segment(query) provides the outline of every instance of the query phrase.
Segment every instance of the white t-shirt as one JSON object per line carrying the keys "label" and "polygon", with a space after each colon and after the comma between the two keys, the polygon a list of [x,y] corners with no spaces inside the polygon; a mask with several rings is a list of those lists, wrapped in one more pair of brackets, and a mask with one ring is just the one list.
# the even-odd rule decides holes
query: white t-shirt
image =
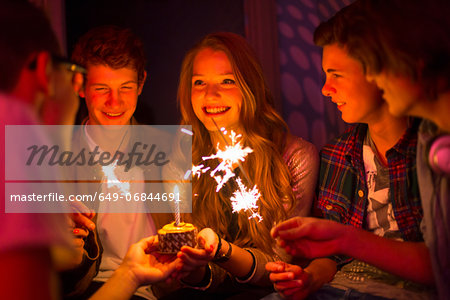
{"label": "white t-shirt", "polygon": [[[156,234],[156,229],[151,215],[147,213],[98,213],[96,225],[99,237],[103,247],[103,252],[99,272],[93,280],[105,282],[111,277],[113,273],[120,265],[127,252],[129,247],[143,238]],[[132,178],[136,181],[144,181],[143,171],[137,167],[132,168],[125,173],[123,165],[115,167],[114,172],[115,176],[120,180],[124,178]],[[148,299],[157,299],[149,288],[144,286],[139,288],[135,294]],[[131,194],[144,192],[144,183],[131,183],[123,188],[128,188]],[[107,184],[103,184],[100,189],[104,193],[120,193],[123,191],[116,185],[108,186]],[[90,149],[94,149],[96,145],[89,135],[85,126],[84,130]],[[126,205],[144,205],[142,201],[135,202],[131,201]],[[108,202],[100,202],[100,206],[104,205],[106,207],[100,208],[103,211],[107,211]],[[141,211],[145,211],[144,207]]]}
{"label": "white t-shirt", "polygon": [[380,162],[380,161],[370,145],[370,142],[366,143],[367,139],[363,146],[363,156],[366,178],[366,182],[368,189],[367,222],[367,229],[375,234],[379,236],[400,240],[402,240],[398,225],[394,215],[392,204],[389,200],[390,190],[389,169]]}

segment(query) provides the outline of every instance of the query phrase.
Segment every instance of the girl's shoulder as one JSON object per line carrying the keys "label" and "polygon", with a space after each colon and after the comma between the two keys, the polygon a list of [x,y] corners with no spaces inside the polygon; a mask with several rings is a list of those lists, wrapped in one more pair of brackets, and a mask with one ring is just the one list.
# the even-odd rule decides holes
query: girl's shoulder
{"label": "girl's shoulder", "polygon": [[283,155],[284,158],[287,159],[291,158],[292,156],[296,156],[298,155],[304,157],[318,157],[318,151],[316,147],[311,143],[300,137],[292,135],[293,134],[288,134],[286,138],[286,144]]}

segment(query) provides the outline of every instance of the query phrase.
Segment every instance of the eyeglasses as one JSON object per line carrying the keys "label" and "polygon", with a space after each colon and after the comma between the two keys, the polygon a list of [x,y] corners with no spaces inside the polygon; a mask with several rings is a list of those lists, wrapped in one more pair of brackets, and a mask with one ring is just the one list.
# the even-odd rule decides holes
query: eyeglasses
{"label": "eyeglasses", "polygon": [[87,70],[83,67],[79,65],[72,62],[66,58],[60,56],[54,55],[51,56],[53,62],[56,64],[58,64],[62,65],[68,70],[72,72],[80,73],[84,75],[88,74],[87,73]]}
{"label": "eyeglasses", "polygon": [[[76,73],[80,73],[84,75],[88,74],[87,73],[87,70],[83,67],[79,65],[72,62],[66,58],[56,55],[51,55],[51,58],[54,64],[58,64],[62,65],[69,71]],[[33,59],[28,66],[29,69],[34,70],[36,67],[36,59]]]}
{"label": "eyeglasses", "polygon": [[[79,65],[72,62],[66,58],[60,56],[54,55],[51,56],[53,62],[55,65],[59,65],[66,69],[68,71],[72,73],[72,83],[74,87],[75,91],[82,87],[84,86],[85,79],[87,72],[87,70],[83,67]],[[82,75],[77,75],[80,74]]]}
{"label": "eyeglasses", "polygon": [[[54,65],[58,65],[62,66],[68,71],[72,73],[72,84],[74,85],[74,89],[77,90],[82,87],[83,87],[87,71],[85,68],[79,65],[72,62],[66,58],[62,57],[58,55],[53,55],[52,53],[51,58],[51,59]],[[37,59],[35,58],[29,63],[28,68],[31,70],[35,70],[37,65]],[[81,76],[77,75],[81,73]]]}

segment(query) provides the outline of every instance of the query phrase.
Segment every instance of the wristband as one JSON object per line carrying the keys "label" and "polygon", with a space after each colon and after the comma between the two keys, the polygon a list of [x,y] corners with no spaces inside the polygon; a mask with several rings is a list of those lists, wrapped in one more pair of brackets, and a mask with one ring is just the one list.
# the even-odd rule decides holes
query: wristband
{"label": "wristband", "polygon": [[256,272],[256,264],[257,264],[255,255],[249,250],[248,249],[244,249],[251,254],[253,261],[251,268],[248,274],[243,277],[236,277],[236,281],[240,283],[246,283],[250,281],[252,279]]}
{"label": "wristband", "polygon": [[228,244],[229,247],[227,253],[225,254],[220,254],[220,251],[222,247],[222,240],[218,234],[218,236],[219,240],[217,250],[212,261],[216,263],[222,263],[226,262],[230,259],[232,251],[232,246],[229,242],[225,240]]}
{"label": "wristband", "polygon": [[205,274],[201,282],[195,285],[192,285],[187,283],[181,279],[180,280],[181,283],[185,286],[193,289],[205,291],[206,290],[211,286],[212,280],[212,272],[211,268],[209,264],[206,265]]}
{"label": "wristband", "polygon": [[218,243],[216,251],[214,255],[213,260],[217,257],[218,257],[222,246],[222,241],[221,237],[217,234],[216,234],[218,238]]}

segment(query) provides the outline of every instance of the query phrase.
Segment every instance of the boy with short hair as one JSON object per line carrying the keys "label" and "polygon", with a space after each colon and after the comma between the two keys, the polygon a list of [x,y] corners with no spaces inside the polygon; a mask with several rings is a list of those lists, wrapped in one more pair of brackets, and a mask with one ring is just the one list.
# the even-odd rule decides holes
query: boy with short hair
{"label": "boy with short hair", "polygon": [[[86,68],[87,72],[84,85],[79,91],[79,95],[85,99],[88,110],[88,116],[83,122],[81,127],[74,135],[73,144],[81,149],[106,151],[112,154],[118,152],[129,153],[136,130],[130,127],[138,124],[133,115],[146,78],[144,49],[142,41],[130,30],[113,26],[102,26],[91,30],[81,37],[75,46],[71,56],[73,60]],[[171,220],[167,214],[150,214],[143,203],[130,202],[124,205],[140,205],[136,213],[100,213],[94,217],[97,231],[92,233],[86,241],[84,259],[78,270],[84,276],[83,281],[76,277],[75,284],[76,294],[87,289],[86,297],[102,285],[120,265],[130,245],[145,237],[156,235],[156,230]],[[135,167],[124,170],[124,166],[119,165],[111,170],[117,178],[123,182],[129,182],[129,195],[144,192],[147,188],[145,181],[147,169]],[[94,195],[97,191],[107,195],[119,195],[123,192],[103,182],[99,185],[91,184],[80,185],[80,189],[84,189],[86,194]],[[78,179],[108,180],[106,170],[98,168],[94,170],[85,168],[79,170]],[[154,299],[151,289],[142,286],[135,294],[136,299]],[[99,203],[97,208],[101,211],[109,211],[107,201]],[[98,247],[95,241],[95,233],[98,233]],[[66,283],[70,285],[67,278]]]}
{"label": "boy with short hair", "polygon": [[[288,271],[276,264],[266,266],[273,274],[276,288],[289,294],[306,295],[316,290],[331,279],[331,283],[314,295],[331,295],[336,297],[348,294],[369,297],[385,297],[404,298],[429,296],[428,287],[411,281],[429,284],[428,273],[414,273],[416,269],[426,270],[430,262],[420,256],[428,252],[424,246],[420,226],[422,212],[416,173],[416,149],[418,121],[392,115],[375,84],[366,80],[366,63],[353,53],[358,39],[351,33],[371,26],[359,1],[339,11],[333,18],[317,27],[315,34],[315,43],[323,48],[322,66],[327,77],[322,92],[336,103],[344,121],[357,124],[333,142],[322,149],[317,208],[322,216],[335,222],[309,218],[305,219],[295,218],[277,226],[274,231],[274,237],[280,237],[291,254],[313,258],[339,254],[347,256],[314,259],[305,269],[293,265]],[[296,239],[299,228],[305,223],[311,223],[309,233],[312,240],[308,245],[310,252],[298,245],[303,241]],[[400,268],[393,267],[400,257],[407,258],[411,261]],[[288,280],[289,276],[299,279],[296,284]],[[315,239],[327,239],[323,244],[317,243]],[[333,266],[340,269],[335,275]],[[382,247],[376,248],[371,242]],[[323,237],[328,232],[331,236]],[[326,226],[327,230],[321,231]]]}

